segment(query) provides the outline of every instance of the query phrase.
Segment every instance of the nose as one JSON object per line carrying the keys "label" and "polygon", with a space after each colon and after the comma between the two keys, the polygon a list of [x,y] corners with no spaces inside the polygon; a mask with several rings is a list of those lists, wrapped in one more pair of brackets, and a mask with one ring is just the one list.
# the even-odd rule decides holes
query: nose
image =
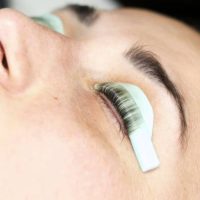
{"label": "nose", "polygon": [[26,65],[24,58],[22,60],[22,51],[21,51],[23,43],[23,34],[22,34],[25,24],[26,24],[24,19],[25,17],[19,13],[10,9],[3,9],[1,10],[0,11],[0,31],[1,53],[1,77],[0,79],[1,85],[8,89],[9,88],[11,84],[11,82],[7,81],[12,78],[12,81],[15,81],[15,84],[22,84],[18,81],[25,81],[23,75],[26,70],[26,74],[28,74],[28,68],[26,69],[22,68]]}
{"label": "nose", "polygon": [[0,42],[2,47],[0,50],[0,63],[1,67],[0,74],[0,82],[1,86],[5,89],[19,92],[24,90],[40,77],[43,81],[47,76],[55,76],[55,68],[57,68],[57,72],[59,71],[58,66],[59,62],[63,61],[62,55],[65,50],[69,52],[70,40],[66,38],[60,34],[54,32],[49,29],[42,26],[36,23],[32,20],[19,12],[15,11],[11,9],[2,9],[0,12]]}

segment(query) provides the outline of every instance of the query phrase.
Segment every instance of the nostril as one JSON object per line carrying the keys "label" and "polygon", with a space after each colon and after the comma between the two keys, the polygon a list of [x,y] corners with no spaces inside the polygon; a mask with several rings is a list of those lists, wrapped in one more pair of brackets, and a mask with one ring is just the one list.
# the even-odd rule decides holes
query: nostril
{"label": "nostril", "polygon": [[4,68],[4,69],[8,70],[8,64],[6,56],[5,51],[1,43],[0,44],[0,49],[1,59],[2,65]]}
{"label": "nostril", "polygon": [[2,63],[3,67],[7,70],[8,70],[8,64],[5,53],[3,56]]}
{"label": "nostril", "polygon": [[0,86],[1,86],[6,89],[7,89],[8,71],[8,63],[7,61],[5,52],[1,42],[0,43]]}

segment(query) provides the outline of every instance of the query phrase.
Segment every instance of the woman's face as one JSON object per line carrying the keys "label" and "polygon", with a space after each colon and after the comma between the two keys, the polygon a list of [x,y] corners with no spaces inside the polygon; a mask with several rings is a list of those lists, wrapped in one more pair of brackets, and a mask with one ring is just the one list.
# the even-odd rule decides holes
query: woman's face
{"label": "woman's face", "polygon": [[[0,39],[2,46],[0,53],[1,57],[0,82],[0,199],[9,200],[23,200],[27,199],[48,200],[128,200],[139,199],[143,200],[166,199],[199,199],[200,172],[200,150],[199,145],[200,141],[199,128],[200,108],[198,104],[200,100],[200,64],[200,35],[188,27],[174,20],[147,11],[132,9],[123,9],[111,11],[98,11],[90,15],[83,11],[77,16],[73,7],[60,10],[55,12],[63,20],[65,32],[64,36],[38,24],[18,12],[6,9],[0,11]],[[105,105],[99,95],[93,89],[94,83],[111,82],[127,82],[139,86],[149,99],[154,111],[153,141],[159,156],[161,164],[158,169],[142,174],[137,162],[129,139],[119,129],[120,124],[115,113]],[[181,131],[180,112],[172,96],[162,85],[148,77],[129,61],[125,55],[130,48],[134,49],[139,46],[143,46],[141,49],[153,52],[184,99],[185,114],[187,123],[187,129],[183,137]]]}

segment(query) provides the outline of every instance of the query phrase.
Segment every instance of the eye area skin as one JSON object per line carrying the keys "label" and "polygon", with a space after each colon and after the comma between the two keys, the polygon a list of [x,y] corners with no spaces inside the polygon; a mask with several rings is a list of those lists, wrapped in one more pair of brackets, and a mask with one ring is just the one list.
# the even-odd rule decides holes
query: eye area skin
{"label": "eye area skin", "polygon": [[[188,123],[188,128],[182,142],[179,139],[177,132],[178,128],[176,123],[172,129],[168,126],[164,127],[163,124],[169,124],[166,120],[172,119],[176,120],[178,117],[171,105],[171,99],[164,94],[155,84],[150,87],[146,86],[151,84],[145,78],[136,72],[133,74],[134,78],[130,77],[132,73],[125,73],[128,69],[126,63],[113,59],[113,64],[107,64],[105,65],[110,67],[110,70],[106,69],[109,76],[107,80],[104,76],[103,81],[107,81],[108,80],[134,83],[142,87],[147,94],[149,96],[154,107],[155,117],[155,125],[154,130],[156,137],[160,135],[158,132],[162,133],[163,137],[163,130],[169,129],[166,133],[165,137],[159,139],[159,145],[165,144],[172,139],[173,141],[173,145],[181,148],[176,149],[172,155],[177,155],[177,152],[182,152],[178,155],[189,155],[188,148],[194,143],[188,139],[198,137],[194,128],[191,134],[190,127],[195,127],[198,122],[192,116],[198,116],[199,110],[195,107],[196,101],[199,97],[198,91],[194,89],[199,83],[199,78],[196,74],[199,70],[198,66],[199,60],[198,50],[199,48],[199,33],[183,24],[173,19],[144,10],[136,9],[120,9],[109,12],[105,11],[98,11],[98,19],[91,26],[83,25],[72,12],[66,10],[60,13],[59,16],[64,19],[66,30],[66,36],[70,27],[70,23],[68,19],[75,20],[76,30],[72,25],[73,34],[69,37],[72,37],[87,41],[89,37],[93,42],[89,43],[93,48],[94,38],[99,49],[108,49],[108,46],[122,47],[121,52],[129,47],[133,43],[138,44],[143,46],[157,55],[164,68],[171,79],[176,85],[179,90],[181,95],[184,99],[185,112]],[[177,174],[182,174],[190,164],[188,162],[183,169]],[[96,66],[97,73],[100,72],[99,68],[104,67],[103,63]],[[102,55],[102,51],[96,49],[97,55]],[[119,72],[115,73],[114,68],[118,68]],[[92,69],[92,66],[87,65],[87,69]],[[195,87],[190,91],[191,86]],[[120,46],[118,41],[122,41]],[[115,48],[111,50],[115,53]],[[164,149],[168,149],[168,144]],[[106,48],[104,44],[108,44]],[[196,60],[191,63],[191,60]],[[140,82],[142,78],[143,83]],[[121,56],[117,54],[119,58]],[[172,110],[168,110],[170,107]],[[191,120],[193,121],[191,125]],[[181,143],[181,145],[176,145]]]}
{"label": "eye area skin", "polygon": [[[132,48],[128,49],[128,45],[124,48],[124,52],[121,50],[124,55],[125,53],[127,58],[133,63],[133,67],[137,67],[146,73],[150,78],[155,79],[157,85],[162,84],[168,91],[170,95],[174,98],[175,102],[174,102],[177,107],[179,111],[180,123],[179,121],[180,127],[180,142],[184,146],[185,135],[184,133],[187,128],[184,105],[184,98],[181,92],[174,82],[173,78],[171,79],[168,73],[168,68],[163,67],[159,61],[161,60],[160,56],[155,53],[155,57],[150,49],[144,50],[138,45],[147,45],[140,43],[136,41]],[[101,19],[108,13],[93,10],[88,11],[89,8],[81,7],[77,6],[73,5],[65,8],[65,14],[71,14],[73,19],[78,20],[79,26],[83,26],[90,32],[86,34],[90,35],[94,30],[94,34],[99,35],[95,31],[102,29],[96,27],[102,21],[103,26],[108,25]],[[93,19],[94,14],[96,16],[92,23],[93,24],[87,24],[84,20],[84,17],[87,18],[91,17]],[[82,9],[88,12],[87,16],[84,16],[83,19],[80,19],[80,17],[83,12],[79,11]],[[109,13],[107,17],[108,19],[114,17]],[[123,31],[123,29],[119,30],[122,32],[127,29],[125,26]],[[143,13],[145,11],[137,10],[136,11]],[[113,42],[118,36],[112,38]],[[105,27],[106,31],[111,26]],[[109,30],[108,35],[113,32]],[[101,35],[103,39],[105,35]],[[123,34],[126,35],[132,35],[130,34]],[[62,13],[60,16],[62,19]],[[133,42],[135,38],[133,36]],[[128,40],[124,42],[126,44]],[[77,7],[79,8],[77,12]],[[120,10],[117,12],[122,12]],[[71,37],[76,37],[75,35]],[[70,26],[67,28],[70,29]],[[134,35],[135,33],[131,34]],[[96,14],[93,13],[96,12]],[[67,27],[67,25],[64,26]],[[84,39],[84,33],[83,36]],[[130,43],[129,46],[130,48]],[[128,64],[123,64],[126,65]]]}
{"label": "eye area skin", "polygon": [[[1,12],[0,39],[4,38],[2,30],[7,30],[7,36],[14,41],[21,41],[21,47],[12,45],[12,50],[26,56],[20,60],[26,59],[26,65],[19,69],[19,59],[9,61],[12,57],[7,50],[8,63],[11,71],[17,67],[19,73],[17,77],[21,84],[15,86],[16,82],[9,78],[3,83],[13,83],[7,87],[19,91],[17,94],[0,88],[0,116],[1,122],[0,131],[1,135],[0,168],[0,199],[25,199],[29,197],[35,199],[71,199],[75,200],[106,199],[126,200],[133,199],[170,199],[179,200],[188,196],[192,199],[199,199],[198,188],[200,177],[198,157],[199,153],[198,143],[200,139],[198,135],[199,102],[200,94],[198,89],[199,79],[199,34],[183,24],[171,19],[144,10],[132,9],[120,9],[109,12],[105,11],[98,11],[99,16],[95,23],[88,25],[81,23],[71,11],[61,10],[54,13],[63,19],[66,37],[35,24],[24,16],[8,10]],[[96,97],[92,88],[95,83],[108,81],[132,83],[140,87],[148,97],[152,105],[155,115],[153,131],[153,141],[157,149],[162,167],[145,175],[140,171],[129,142],[127,139],[121,140],[111,119],[107,117]],[[179,114],[172,98],[166,91],[132,66],[123,55],[124,51],[129,49],[134,44],[139,44],[158,55],[159,59],[167,73],[179,89],[185,100],[186,115],[188,124],[187,136],[191,136],[187,142],[188,146],[185,152],[179,142]],[[4,26],[7,18],[14,19],[11,27]],[[23,77],[32,77],[28,87]],[[16,27],[18,34],[16,39],[12,34],[16,33]],[[25,86],[26,90],[21,85]]]}

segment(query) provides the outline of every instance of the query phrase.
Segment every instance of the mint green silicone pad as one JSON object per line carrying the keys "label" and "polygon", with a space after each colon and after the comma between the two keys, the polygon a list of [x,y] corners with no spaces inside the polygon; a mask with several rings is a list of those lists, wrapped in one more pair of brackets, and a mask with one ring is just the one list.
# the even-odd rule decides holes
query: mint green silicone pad
{"label": "mint green silicone pad", "polygon": [[142,124],[136,130],[131,133],[129,133],[129,137],[136,156],[136,157],[143,172],[146,172],[153,169],[157,168],[160,164],[155,148],[152,142],[153,122],[154,115],[153,114],[153,110],[151,105],[147,97],[144,93],[142,89],[139,88],[139,87],[132,84],[124,83],[113,83],[119,85],[129,92],[128,93],[132,96],[132,97],[134,101],[137,105],[138,106],[142,116]]}
{"label": "mint green silicone pad", "polygon": [[62,34],[64,34],[64,30],[62,21],[58,16],[51,14],[47,14],[37,17],[32,17],[33,20],[40,24],[48,27],[53,30]]}

